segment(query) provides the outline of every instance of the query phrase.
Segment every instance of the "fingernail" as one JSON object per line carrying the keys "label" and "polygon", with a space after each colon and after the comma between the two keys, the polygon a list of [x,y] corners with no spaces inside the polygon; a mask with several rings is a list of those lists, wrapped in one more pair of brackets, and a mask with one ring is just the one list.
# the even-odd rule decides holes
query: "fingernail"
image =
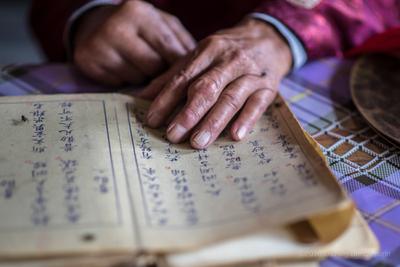
{"label": "fingernail", "polygon": [[205,147],[209,142],[211,137],[211,133],[207,131],[203,131],[198,133],[197,133],[195,137],[193,139],[194,142],[201,147]]}
{"label": "fingernail", "polygon": [[156,113],[154,112],[152,112],[147,115],[147,120],[146,120],[148,125],[154,127],[156,127],[158,125],[159,115]]}
{"label": "fingernail", "polygon": [[182,137],[186,134],[187,130],[186,128],[179,124],[173,124],[168,127],[167,132],[168,139],[172,142],[176,142],[180,141]]}
{"label": "fingernail", "polygon": [[247,130],[245,126],[241,126],[237,132],[237,135],[240,140],[242,140],[245,136],[247,132]]}

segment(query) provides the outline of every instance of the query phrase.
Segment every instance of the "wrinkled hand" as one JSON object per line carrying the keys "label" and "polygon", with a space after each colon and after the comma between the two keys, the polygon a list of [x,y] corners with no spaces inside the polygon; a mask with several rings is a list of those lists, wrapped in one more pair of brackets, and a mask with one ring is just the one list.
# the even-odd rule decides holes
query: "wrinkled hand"
{"label": "wrinkled hand", "polygon": [[[145,98],[155,98],[151,105],[147,115],[147,122],[150,127],[158,127],[163,125],[172,114],[176,114],[172,119],[167,128],[167,138],[174,143],[180,142],[190,136],[190,142],[193,147],[200,149],[209,146],[232,120],[230,131],[233,140],[241,140],[246,136],[274,98],[277,92],[279,83],[283,76],[289,71],[291,64],[291,55],[289,47],[282,37],[270,26],[263,22],[249,19],[236,27],[216,33],[201,41],[198,47],[194,52],[177,63],[171,69],[155,80],[137,96]],[[182,100],[186,102],[177,114],[174,111]]]}
{"label": "wrinkled hand", "polygon": [[120,85],[125,82],[137,84],[157,75],[165,69],[168,65],[173,63],[179,58],[185,55],[195,47],[195,43],[192,37],[183,26],[176,17],[159,10],[148,3],[136,0],[128,0],[118,6],[109,6],[96,8],[83,17],[78,25],[75,37],[73,58],[75,63],[82,72],[97,81],[112,85]]}

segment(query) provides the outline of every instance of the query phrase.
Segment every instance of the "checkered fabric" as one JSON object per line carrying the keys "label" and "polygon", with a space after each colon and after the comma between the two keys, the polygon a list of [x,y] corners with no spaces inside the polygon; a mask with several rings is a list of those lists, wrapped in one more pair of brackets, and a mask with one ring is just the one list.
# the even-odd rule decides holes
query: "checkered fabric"
{"label": "checkered fabric", "polygon": [[377,256],[370,261],[354,260],[348,260],[341,258],[330,258],[322,262],[320,266],[400,266],[400,151],[371,129],[352,104],[350,96],[349,78],[352,62],[329,59],[309,64],[283,81],[281,92],[290,105],[292,110],[306,130],[319,144],[338,180],[347,190],[380,242],[381,250]]}
{"label": "checkered fabric", "polygon": [[[307,65],[284,80],[281,87],[281,93],[290,105],[292,110],[308,133],[318,142],[338,180],[347,190],[380,242],[381,250],[377,256],[370,260],[352,260],[336,257],[332,257],[320,262],[321,266],[327,267],[336,266],[400,266],[400,151],[372,130],[352,105],[349,88],[349,75],[351,70],[352,62],[333,59],[326,59]],[[44,92],[49,93],[101,92],[108,90],[85,80],[71,68],[65,65],[43,65],[18,68],[10,73],[7,71],[3,72],[3,79],[0,83],[0,95],[20,95]]]}

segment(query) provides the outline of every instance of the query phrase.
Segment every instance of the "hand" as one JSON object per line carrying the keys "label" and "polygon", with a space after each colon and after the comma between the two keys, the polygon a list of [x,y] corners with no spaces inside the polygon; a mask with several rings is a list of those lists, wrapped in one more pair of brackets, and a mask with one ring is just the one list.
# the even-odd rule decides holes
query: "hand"
{"label": "hand", "polygon": [[[220,134],[230,121],[234,121],[229,130],[234,140],[240,140],[244,138],[276,96],[280,80],[289,70],[291,66],[291,52],[285,40],[276,32],[274,28],[263,22],[250,19],[236,27],[219,32],[201,41],[197,49],[192,53],[173,66],[170,70],[155,80],[137,96],[147,98],[155,98],[151,105],[147,115],[147,122],[150,127],[160,127],[174,111],[182,100],[187,100],[184,106],[173,118],[167,129],[167,138],[175,144],[190,136],[190,142],[193,147],[200,149],[209,146]],[[240,113],[236,119],[235,113]]]}
{"label": "hand", "polygon": [[128,0],[118,6],[112,6],[98,7],[83,17],[77,28],[73,57],[75,63],[82,72],[95,80],[112,85],[120,85],[126,82],[137,84],[162,72],[167,65],[173,63],[179,58],[185,55],[195,47],[195,43],[192,37],[183,26],[178,19],[171,15],[158,10],[148,3],[136,0]]}

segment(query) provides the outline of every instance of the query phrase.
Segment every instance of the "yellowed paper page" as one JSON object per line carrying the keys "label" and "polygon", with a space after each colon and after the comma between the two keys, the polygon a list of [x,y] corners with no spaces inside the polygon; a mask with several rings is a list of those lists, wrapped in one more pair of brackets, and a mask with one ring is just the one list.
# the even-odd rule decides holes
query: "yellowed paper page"
{"label": "yellowed paper page", "polygon": [[92,253],[101,250],[133,252],[136,238],[133,229],[131,206],[126,190],[126,178],[122,165],[120,141],[116,124],[116,116],[113,102],[109,102],[107,96],[87,98],[83,96],[49,96],[0,98],[0,214],[0,258],[27,256],[39,257],[47,255]]}
{"label": "yellowed paper page", "polygon": [[180,267],[189,266],[194,267],[217,266],[253,266],[249,263],[261,262],[265,262],[264,266],[289,266],[299,264],[311,264],[319,259],[330,256],[338,256],[360,258],[369,258],[379,251],[379,244],[360,214],[356,213],[349,228],[337,239],[333,242],[328,244],[302,244],[297,242],[287,230],[281,227],[272,227],[260,233],[246,236],[212,245],[193,252],[172,254],[166,257],[165,265],[169,267]]}
{"label": "yellowed paper page", "polygon": [[0,267],[72,267],[76,266],[95,267],[133,266],[136,261],[151,263],[158,262],[158,267],[203,267],[222,266],[239,267],[243,266],[254,267],[314,267],[319,266],[318,262],[323,258],[327,256],[340,256],[362,258],[369,258],[379,251],[379,247],[378,243],[359,213],[357,213],[350,226],[341,237],[329,244],[318,244],[306,245],[297,243],[289,232],[281,227],[272,227],[260,233],[226,241],[203,248],[199,250],[185,253],[172,254],[158,260],[154,257],[146,257],[140,259],[124,256],[88,256],[81,258],[70,258],[50,259],[45,261],[11,262],[0,263]]}
{"label": "yellowed paper page", "polygon": [[[280,98],[259,121],[247,139],[240,142],[232,142],[229,136],[223,135],[206,150],[194,150],[186,144],[173,146],[164,138],[164,131],[149,129],[142,123],[147,105],[139,100],[125,107],[129,125],[128,140],[124,154],[128,173],[132,176],[130,188],[134,201],[137,221],[140,229],[141,246],[149,250],[165,251],[190,249],[219,240],[263,229],[268,225],[284,224],[298,220],[319,212],[331,210],[341,205],[348,206],[348,202],[322,158],[308,141],[297,122]],[[125,120],[120,118],[121,129],[127,128],[122,124]]]}

